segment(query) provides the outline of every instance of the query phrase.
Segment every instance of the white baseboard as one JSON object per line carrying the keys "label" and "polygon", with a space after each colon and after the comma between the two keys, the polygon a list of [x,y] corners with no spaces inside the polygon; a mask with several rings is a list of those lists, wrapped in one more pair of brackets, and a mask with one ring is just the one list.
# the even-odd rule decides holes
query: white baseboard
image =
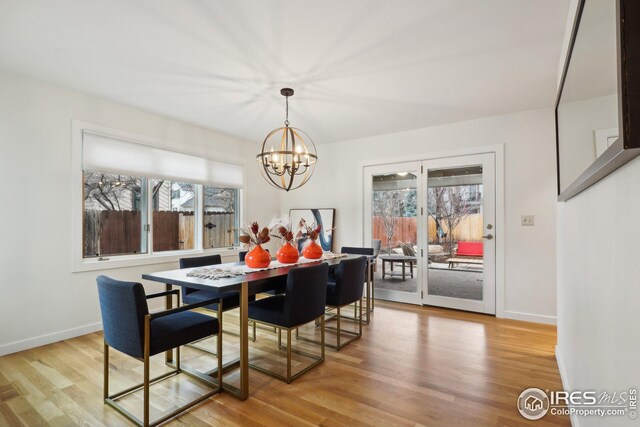
{"label": "white baseboard", "polygon": [[[48,334],[22,340],[5,344],[0,344],[0,356],[9,354],[37,347],[72,338],[102,330],[102,321],[90,324]],[[150,314],[164,310],[164,308],[149,309]]]}
{"label": "white baseboard", "polygon": [[52,333],[10,343],[0,345],[0,356],[32,348],[49,344],[63,340],[91,333],[102,330],[102,321],[90,324]]}
{"label": "white baseboard", "polygon": [[[563,387],[564,391],[568,391],[572,390],[569,384],[568,376],[567,376],[563,358],[560,349],[557,344],[555,347],[555,355]],[[579,417],[575,414],[570,414],[570,421],[573,427],[579,427]]]}
{"label": "white baseboard", "polygon": [[541,315],[510,311],[504,311],[504,318],[515,320],[527,321],[528,322],[541,323],[555,325],[556,323],[556,316],[551,316]]}

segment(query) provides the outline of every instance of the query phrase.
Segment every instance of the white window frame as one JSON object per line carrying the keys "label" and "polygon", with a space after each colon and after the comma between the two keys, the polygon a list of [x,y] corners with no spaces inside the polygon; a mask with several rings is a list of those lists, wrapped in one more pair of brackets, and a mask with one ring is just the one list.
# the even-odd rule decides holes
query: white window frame
{"label": "white window frame", "polygon": [[[83,234],[84,188],[82,161],[82,149],[83,131],[94,131],[114,138],[163,149],[170,145],[158,140],[118,130],[76,120],[72,120],[71,151],[71,237],[72,241],[71,272],[80,272],[101,270],[176,262],[184,256],[218,254],[222,256],[236,256],[241,247],[237,246],[222,248],[203,249],[203,234],[196,232],[195,241],[196,248],[192,250],[164,251],[153,253],[153,233],[149,231],[147,242],[147,252],[139,254],[113,255],[106,256],[101,261],[99,257],[91,258],[85,258],[83,252]],[[195,218],[195,230],[202,230],[203,210],[203,196],[202,185],[196,184]],[[239,187],[238,194],[239,222],[244,223],[245,192]],[[246,183],[246,171],[244,159],[240,158],[217,158],[214,160],[230,163],[243,165]],[[147,209],[151,218],[153,207],[151,191],[147,191]],[[150,183],[152,177],[146,177]]]}

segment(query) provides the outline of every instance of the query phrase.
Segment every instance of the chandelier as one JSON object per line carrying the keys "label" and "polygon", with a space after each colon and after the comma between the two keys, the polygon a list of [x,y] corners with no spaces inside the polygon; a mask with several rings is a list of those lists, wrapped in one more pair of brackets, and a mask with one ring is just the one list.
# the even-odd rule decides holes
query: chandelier
{"label": "chandelier", "polygon": [[309,180],[313,173],[317,159],[317,155],[314,143],[305,132],[297,128],[291,127],[288,118],[288,98],[294,94],[294,89],[284,88],[280,92],[286,99],[286,118],[284,122],[285,126],[272,130],[265,138],[260,152],[256,157],[263,176],[274,187],[287,191],[301,187]]}

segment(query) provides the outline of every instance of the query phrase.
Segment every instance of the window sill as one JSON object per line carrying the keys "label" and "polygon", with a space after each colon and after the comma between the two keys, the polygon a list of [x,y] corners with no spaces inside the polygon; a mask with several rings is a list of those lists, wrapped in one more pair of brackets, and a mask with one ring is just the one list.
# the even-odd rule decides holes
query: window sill
{"label": "window sill", "polygon": [[74,262],[72,269],[72,273],[113,269],[131,267],[178,262],[180,258],[195,256],[199,255],[201,256],[205,255],[220,254],[223,258],[234,256],[236,261],[240,247],[235,247],[233,248],[226,248],[199,250],[181,251],[174,251],[150,255],[146,254],[138,255],[130,255],[110,256],[108,260],[100,261],[96,258],[84,259]]}

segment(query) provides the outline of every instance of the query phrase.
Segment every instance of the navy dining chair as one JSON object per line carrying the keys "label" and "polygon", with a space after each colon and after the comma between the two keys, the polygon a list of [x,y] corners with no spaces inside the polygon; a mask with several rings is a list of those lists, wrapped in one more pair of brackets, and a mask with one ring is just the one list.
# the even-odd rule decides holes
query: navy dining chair
{"label": "navy dining chair", "polygon": [[[373,256],[377,256],[375,247],[348,247],[343,246],[341,249],[341,253],[344,253],[356,255]],[[371,281],[370,288],[365,291],[369,293],[371,305],[370,310],[373,311],[374,307],[374,281],[373,283],[375,264],[375,259],[370,265],[369,276]],[[355,311],[356,307],[354,305],[354,316],[348,319],[356,320],[357,315]],[[330,277],[329,281],[335,283],[335,278]],[[373,245],[375,246],[375,240]],[[366,275],[365,278],[366,281]]]}
{"label": "navy dining chair", "polygon": [[341,249],[341,253],[353,254],[358,255],[364,255],[373,256],[375,251],[374,248],[366,247],[347,247],[343,246]]}
{"label": "navy dining chair", "polygon": [[[238,291],[218,291],[213,289],[209,290],[202,290],[186,287],[182,287],[182,291],[183,303],[192,304],[207,300],[214,301],[203,308],[216,311],[218,319],[222,322],[222,318],[223,312],[238,308],[240,303]],[[221,264],[222,260],[219,254],[214,255],[186,258],[181,258],[179,261],[180,269],[203,267]],[[249,301],[255,300],[255,295],[249,295]],[[255,341],[255,327],[253,340]],[[220,350],[221,343],[217,347]]]}
{"label": "navy dining chair", "polygon": [[[180,346],[217,334],[219,341],[222,329],[219,320],[190,310],[207,305],[211,301],[202,301],[198,303],[150,314],[148,309],[147,300],[155,297],[179,296],[178,290],[174,290],[146,295],[143,287],[140,283],[115,280],[105,276],[98,276],[97,281],[98,293],[104,332],[104,373],[103,394],[104,402],[114,408],[138,426],[155,426],[172,418],[220,391],[222,382],[222,353],[218,352],[217,382],[199,379],[214,389],[154,421],[150,421],[149,389],[151,384],[182,372],[192,372],[180,366]],[[109,373],[110,369],[109,352],[111,347],[144,363],[142,383],[113,394],[109,395]],[[177,354],[175,369],[154,378],[150,378],[150,357],[175,348]],[[118,403],[118,399],[143,389],[143,415],[141,420]]]}
{"label": "navy dining chair", "polygon": [[[278,348],[283,349],[281,339],[282,329],[287,331],[287,343],[286,348],[287,354],[286,375],[282,375],[268,369],[250,363],[250,367],[257,370],[289,383],[324,361],[325,355],[325,330],[324,317],[327,289],[328,265],[324,263],[316,265],[293,268],[288,271],[285,294],[256,300],[249,304],[248,315],[252,321],[278,328]],[[297,327],[318,320],[321,334],[320,347],[320,356],[292,348],[291,331]],[[295,374],[292,374],[292,352],[303,354],[315,361]]]}
{"label": "navy dining chair", "polygon": [[[362,336],[362,302],[363,288],[362,284],[365,278],[367,263],[366,257],[359,257],[340,261],[335,273],[335,282],[328,282],[326,290],[326,306],[330,309],[335,309],[337,314],[325,320],[336,320],[336,327],[326,327],[327,330],[332,330],[336,332],[336,345],[330,344],[326,344],[326,346],[339,350],[348,344]],[[354,319],[358,324],[358,332],[341,329],[341,309],[349,304],[353,304],[359,307],[359,314]],[[310,339],[299,335],[299,331],[296,331],[296,338],[317,343],[317,340]],[[353,335],[347,340],[342,342],[342,334]]]}

